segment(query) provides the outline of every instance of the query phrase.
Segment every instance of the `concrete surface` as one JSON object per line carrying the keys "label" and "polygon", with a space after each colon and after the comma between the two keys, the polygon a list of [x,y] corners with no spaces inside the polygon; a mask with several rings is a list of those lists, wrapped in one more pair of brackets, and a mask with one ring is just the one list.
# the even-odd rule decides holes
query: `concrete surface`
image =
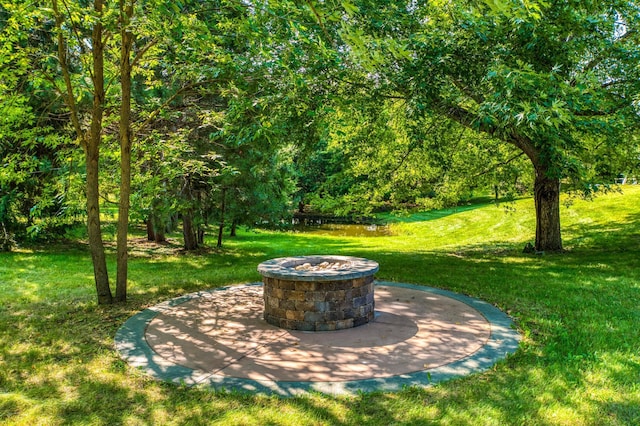
{"label": "concrete surface", "polygon": [[125,360],[159,379],[190,385],[200,385],[220,389],[273,393],[288,396],[314,390],[334,394],[379,390],[395,391],[406,385],[426,386],[441,381],[484,370],[517,349],[519,338],[507,316],[487,303],[461,295],[429,287],[389,282],[377,282],[375,289],[376,316],[374,321],[356,328],[324,332],[306,332],[281,329],[266,323],[262,318],[263,311],[262,288],[261,283],[233,286],[190,294],[150,308],[129,319],[116,334],[116,347]]}

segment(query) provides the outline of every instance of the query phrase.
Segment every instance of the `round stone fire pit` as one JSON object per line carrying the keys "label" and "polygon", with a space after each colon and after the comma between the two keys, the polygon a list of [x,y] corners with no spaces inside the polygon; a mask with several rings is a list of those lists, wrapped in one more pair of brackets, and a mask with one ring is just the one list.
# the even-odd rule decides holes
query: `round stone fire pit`
{"label": "round stone fire pit", "polygon": [[258,271],[263,275],[264,291],[264,319],[270,324],[287,329],[309,331],[327,331],[351,328],[368,323],[374,316],[374,275],[379,269],[378,263],[368,259],[344,256],[321,255],[280,258],[269,260],[258,265]]}

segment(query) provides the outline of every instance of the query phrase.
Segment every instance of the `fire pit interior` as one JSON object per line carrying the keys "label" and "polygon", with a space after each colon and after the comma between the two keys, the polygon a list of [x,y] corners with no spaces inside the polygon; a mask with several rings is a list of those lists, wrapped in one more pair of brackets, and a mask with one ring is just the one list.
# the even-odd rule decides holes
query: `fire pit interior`
{"label": "fire pit interior", "polygon": [[378,270],[378,263],[367,259],[353,257],[324,255],[326,256],[304,256],[273,259],[259,264],[258,271],[263,275],[265,308],[263,317],[268,323],[287,329],[309,331],[327,331],[351,328],[368,323],[374,316],[374,275]]}

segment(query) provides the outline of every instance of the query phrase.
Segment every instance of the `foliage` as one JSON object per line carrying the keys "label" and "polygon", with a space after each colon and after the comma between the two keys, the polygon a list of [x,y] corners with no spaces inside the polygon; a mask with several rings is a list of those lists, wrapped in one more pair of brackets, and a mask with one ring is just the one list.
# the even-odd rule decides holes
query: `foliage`
{"label": "foliage", "polygon": [[[337,51],[344,54],[343,63],[358,64],[349,68],[362,89],[379,96],[405,100],[407,117],[413,120],[448,119],[517,149],[530,161],[535,175],[535,194],[538,213],[536,246],[541,249],[558,250],[562,248],[558,210],[559,182],[568,178],[585,191],[594,186],[582,184],[591,176],[588,169],[594,170],[591,142],[599,140],[609,147],[635,141],[627,137],[638,125],[637,95],[640,91],[638,85],[638,5],[634,2],[528,2],[523,8],[513,7],[511,2],[416,2],[401,8],[396,2],[364,1],[342,3],[343,21],[337,23],[327,17],[326,24],[333,26],[344,44],[336,46]],[[330,3],[325,10],[339,9],[340,5]]]}
{"label": "foliage", "polygon": [[[586,194],[621,173],[634,174],[638,169],[638,5],[634,2],[499,1],[413,2],[403,6],[391,1],[260,1],[249,3],[221,0],[209,2],[148,0],[130,3],[106,1],[104,13],[97,13],[91,3],[70,3],[56,12],[42,3],[8,2],[0,11],[2,26],[2,95],[10,100],[3,129],[21,139],[35,141],[47,134],[42,149],[51,151],[51,143],[68,148],[69,129],[62,126],[61,99],[66,98],[79,113],[75,133],[81,141],[93,121],[100,127],[101,196],[105,199],[127,198],[116,153],[125,132],[117,119],[124,90],[119,82],[124,57],[131,59],[133,170],[133,218],[150,222],[159,230],[171,230],[182,216],[201,229],[208,223],[253,225],[260,222],[283,223],[295,202],[335,213],[410,206],[433,208],[457,204],[476,193],[492,190],[497,198],[519,195],[544,181],[554,190],[560,185]],[[95,104],[92,30],[103,25],[105,102]],[[17,216],[19,195],[3,187],[4,228],[22,228],[28,215]],[[40,180],[37,187],[45,191],[28,202],[44,213],[60,194],[60,185]],[[70,162],[70,173],[64,172],[69,156],[56,147],[57,161],[45,152],[40,159],[75,182],[81,171]],[[65,208],[78,205],[79,191],[65,191]],[[557,208],[557,203],[544,207],[537,189],[538,217]],[[33,152],[19,154],[17,139],[6,142],[10,152],[33,159]],[[61,65],[67,65],[73,94],[69,96]],[[561,249],[558,218],[552,218],[559,232],[549,248]],[[104,108],[100,124],[91,109],[98,105]],[[559,190],[548,197],[557,202]],[[58,59],[61,44],[66,56]]]}
{"label": "foliage", "polygon": [[80,208],[77,201],[81,190],[78,175],[84,169],[74,154],[67,134],[63,126],[61,106],[56,97],[46,90],[46,84],[30,66],[31,49],[44,36],[38,33],[28,34],[15,30],[28,20],[28,12],[21,16],[23,4],[8,4],[0,7],[1,27],[0,38],[3,42],[3,47],[0,51],[0,155],[2,167],[0,171],[0,245],[4,249],[10,249],[13,244],[35,239],[52,239],[64,235],[65,228],[79,220]]}
{"label": "foliage", "polygon": [[[152,131],[141,137],[134,200],[134,214],[139,218],[153,220],[158,228],[164,228],[178,216],[187,217],[201,230],[209,223],[220,222],[222,226],[226,214],[230,223],[252,225],[266,220],[277,222],[287,213],[291,189],[287,169],[292,142],[284,139],[286,120],[279,112],[280,92],[286,83],[270,75],[273,65],[260,58],[262,41],[256,39],[250,17],[241,6],[224,3],[218,13],[204,18],[197,3],[184,8],[194,13],[182,29],[186,33],[188,27],[193,36],[183,35],[183,42],[193,44],[187,49],[176,49],[174,45],[156,46],[163,59],[152,63],[154,84],[141,91],[139,105],[141,109],[148,108],[152,119],[145,123]],[[144,96],[148,94],[174,93],[158,111],[152,97]],[[175,64],[186,64],[177,69]]]}
{"label": "foliage", "polygon": [[530,171],[523,165],[524,159],[511,147],[498,144],[496,140],[471,131],[452,121],[431,117],[411,119],[405,103],[398,100],[382,102],[378,99],[361,99],[356,110],[349,101],[338,107],[322,121],[324,132],[309,161],[300,166],[303,171],[302,178],[310,182],[308,199],[312,207],[324,211],[342,214],[357,212],[369,212],[376,209],[441,208],[461,203],[475,192],[484,193],[490,191],[500,197],[521,195],[531,182]]}

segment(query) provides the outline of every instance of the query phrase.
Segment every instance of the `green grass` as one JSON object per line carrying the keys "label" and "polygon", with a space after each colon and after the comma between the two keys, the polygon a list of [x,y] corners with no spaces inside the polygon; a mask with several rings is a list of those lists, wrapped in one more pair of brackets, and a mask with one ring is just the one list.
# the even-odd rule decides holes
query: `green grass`
{"label": "green grass", "polygon": [[[225,249],[196,255],[149,249],[138,249],[130,261],[130,296],[128,304],[106,307],[96,306],[89,255],[81,244],[19,250],[13,253],[0,253],[0,424],[14,425],[61,424],[113,425],[120,424],[339,425],[443,424],[448,425],[640,425],[640,187],[624,187],[624,194],[612,193],[588,202],[579,200],[561,210],[566,254],[526,255],[520,251],[533,237],[533,201],[521,200],[505,208],[492,205],[401,218],[391,225],[395,236],[370,238],[342,238],[319,235],[245,231],[234,239],[225,239]],[[377,393],[335,398],[318,394],[288,399],[267,396],[218,393],[156,382],[120,360],[112,345],[117,327],[141,309],[182,294],[227,284],[259,281],[256,265],[267,258],[316,253],[329,253],[371,257],[380,263],[379,278],[440,287],[481,298],[511,314],[524,338],[518,352],[488,371],[425,389],[409,388],[397,393]],[[114,255],[110,253],[112,276]]]}

